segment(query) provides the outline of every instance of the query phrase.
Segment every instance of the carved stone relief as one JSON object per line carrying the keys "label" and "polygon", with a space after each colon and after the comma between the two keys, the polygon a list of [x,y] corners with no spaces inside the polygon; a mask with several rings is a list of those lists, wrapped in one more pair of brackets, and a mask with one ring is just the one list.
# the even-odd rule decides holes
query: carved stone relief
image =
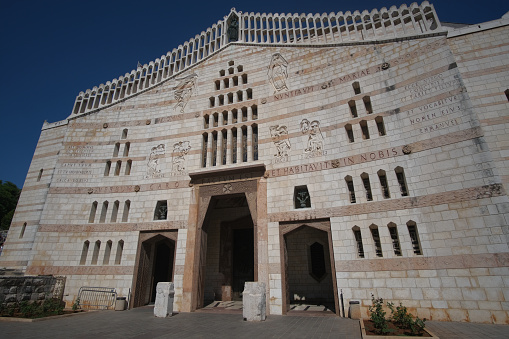
{"label": "carved stone relief", "polygon": [[272,55],[272,57],[268,69],[268,77],[270,82],[274,88],[274,93],[288,90],[287,82],[288,74],[288,63],[280,53],[276,53]]}
{"label": "carved stone relief", "polygon": [[147,174],[146,178],[152,178],[161,177],[161,170],[159,164],[160,160],[165,154],[165,145],[163,144],[159,144],[151,149],[151,151],[147,165]]}
{"label": "carved stone relief", "polygon": [[323,155],[324,139],[320,129],[320,125],[319,121],[315,120],[310,123],[307,119],[303,119],[300,124],[300,129],[303,134],[308,135],[308,139],[306,147],[304,150],[304,153],[315,156],[316,155]]}
{"label": "carved stone relief", "polygon": [[277,149],[277,153],[274,156],[279,159],[283,158],[288,156],[291,149],[291,144],[288,135],[288,131],[287,126],[282,126],[276,125],[274,126],[270,126],[270,131],[271,137]]}
{"label": "carved stone relief", "polygon": [[191,148],[189,141],[181,141],[174,144],[173,147],[172,173],[180,175],[185,174],[186,167],[185,166],[185,157],[188,153]]}
{"label": "carved stone relief", "polygon": [[180,83],[175,87],[174,96],[175,100],[177,100],[177,103],[173,109],[178,110],[180,107],[180,112],[183,113],[184,109],[193,93],[193,91],[196,91],[196,80],[198,76],[194,73],[183,78],[176,79]]}

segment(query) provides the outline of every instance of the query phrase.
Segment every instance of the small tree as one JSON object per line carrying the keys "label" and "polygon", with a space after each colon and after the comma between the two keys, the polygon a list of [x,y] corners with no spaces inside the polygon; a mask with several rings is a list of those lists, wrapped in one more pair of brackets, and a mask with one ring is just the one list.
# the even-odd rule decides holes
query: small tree
{"label": "small tree", "polygon": [[388,327],[388,322],[385,317],[386,313],[383,309],[383,298],[375,298],[373,294],[371,294],[372,300],[372,304],[369,308],[370,314],[370,318],[374,325],[377,334],[384,335],[392,331]]}

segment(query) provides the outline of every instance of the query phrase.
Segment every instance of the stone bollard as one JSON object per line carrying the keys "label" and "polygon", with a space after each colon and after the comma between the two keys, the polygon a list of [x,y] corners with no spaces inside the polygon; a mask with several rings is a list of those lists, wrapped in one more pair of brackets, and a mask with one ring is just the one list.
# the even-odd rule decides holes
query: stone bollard
{"label": "stone bollard", "polygon": [[358,301],[350,301],[349,304],[349,309],[348,314],[349,318],[354,319],[360,319],[361,317],[360,302]]}
{"label": "stone bollard", "polygon": [[156,288],[156,297],[154,309],[154,313],[155,317],[163,317],[172,316],[173,311],[174,293],[174,286],[173,282],[158,282]]}
{"label": "stone bollard", "polygon": [[266,296],[265,283],[259,282],[245,282],[245,287],[243,293],[243,316],[244,320],[251,321],[264,321],[266,317]]}

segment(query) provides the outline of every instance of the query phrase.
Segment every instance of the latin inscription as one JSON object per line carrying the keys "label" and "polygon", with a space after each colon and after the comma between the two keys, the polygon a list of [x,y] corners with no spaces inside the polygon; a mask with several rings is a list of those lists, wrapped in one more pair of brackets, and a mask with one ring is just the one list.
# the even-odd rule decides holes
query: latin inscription
{"label": "latin inscription", "polygon": [[275,95],[274,94],[274,99],[277,101],[282,99],[286,99],[289,98],[303,94],[307,94],[310,93],[314,91],[314,86],[309,86],[301,89],[293,90],[288,92]]}
{"label": "latin inscription", "polygon": [[84,145],[86,146],[65,146],[65,151],[69,157],[91,157],[94,149],[94,147],[89,145]]}
{"label": "latin inscription", "polygon": [[195,184],[206,184],[232,181],[250,179],[255,178],[259,178],[261,173],[257,173],[253,172],[254,173],[245,173],[230,175],[220,176],[208,178],[198,179],[192,182]]}
{"label": "latin inscription", "polygon": [[301,165],[275,169],[268,171],[269,177],[275,177],[298,174],[301,173],[306,173],[330,169],[333,168],[344,167],[377,160],[398,156],[403,154],[400,148],[392,148],[374,152],[370,152],[348,157],[333,160]]}

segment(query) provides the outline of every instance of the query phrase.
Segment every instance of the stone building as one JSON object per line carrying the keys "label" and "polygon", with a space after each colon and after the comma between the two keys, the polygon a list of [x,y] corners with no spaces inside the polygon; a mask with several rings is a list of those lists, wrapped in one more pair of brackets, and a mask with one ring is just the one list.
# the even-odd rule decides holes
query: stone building
{"label": "stone building", "polygon": [[217,300],[239,300],[245,281],[261,281],[267,285],[267,314],[285,314],[293,303],[321,303],[340,314],[339,293],[343,292],[345,303],[359,299],[364,316],[373,295],[404,304],[420,317],[437,320],[509,323],[509,205],[506,190],[509,183],[509,17],[474,25],[441,24],[432,5],[427,2],[397,8],[312,15],[243,13],[235,10],[173,51],[111,81],[80,93],[69,116],[61,121],[44,124],[0,261],[0,266],[22,270],[25,274],[66,276],[65,302],[72,304],[81,286],[111,287],[130,299],[131,308],[153,302],[155,284],[160,281],[175,282],[175,311],[191,312]]}

